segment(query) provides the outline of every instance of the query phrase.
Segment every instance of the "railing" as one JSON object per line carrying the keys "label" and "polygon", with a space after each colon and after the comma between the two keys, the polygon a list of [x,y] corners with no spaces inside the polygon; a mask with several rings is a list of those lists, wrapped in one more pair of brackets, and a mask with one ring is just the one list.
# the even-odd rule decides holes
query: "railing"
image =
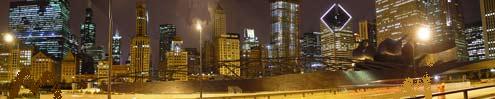
{"label": "railing", "polygon": [[[463,94],[463,98],[465,99],[469,99],[468,94],[469,91],[478,90],[482,89],[495,87],[495,85],[490,85],[486,86],[476,87],[463,89],[450,91],[445,92],[437,93],[432,94],[433,97],[439,96],[443,96],[451,94],[459,93],[462,92]],[[426,97],[423,95],[418,95],[418,96],[410,98],[406,98],[409,99],[421,99]]]}

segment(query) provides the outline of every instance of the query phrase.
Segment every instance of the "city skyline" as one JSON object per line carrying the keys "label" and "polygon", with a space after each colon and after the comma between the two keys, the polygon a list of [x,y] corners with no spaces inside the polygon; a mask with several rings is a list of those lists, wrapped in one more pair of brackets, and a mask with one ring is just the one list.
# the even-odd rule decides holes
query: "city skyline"
{"label": "city skyline", "polygon": [[[215,8],[218,1],[225,10],[227,23],[227,32],[242,33],[244,28],[252,28],[256,31],[256,34],[260,40],[260,44],[268,44],[271,32],[271,14],[269,1],[257,0],[148,0],[147,2],[149,9],[148,11],[150,20],[148,30],[152,40],[152,49],[159,49],[159,24],[172,24],[177,25],[177,35],[183,37],[184,41],[184,47],[189,48],[193,47],[198,49],[199,45],[195,40],[199,39],[198,33],[193,27],[193,20],[197,18],[204,20],[210,20],[210,16],[208,10],[208,6]],[[320,31],[319,26],[320,16],[334,3],[338,2],[345,7],[353,17],[352,23],[353,31],[357,33],[358,21],[366,19],[371,20],[375,18],[374,6],[375,4],[373,0],[360,1],[361,3],[357,4],[350,0],[341,1],[337,0],[301,0],[301,7],[300,20],[305,20],[300,22],[300,34],[307,32],[316,32]],[[120,31],[122,35],[122,59],[127,59],[129,52],[130,39],[135,33],[134,16],[129,16],[129,14],[134,14],[136,0],[132,0],[127,2],[114,2],[113,12],[114,20],[114,31]],[[94,11],[94,21],[96,25],[96,38],[97,46],[106,45],[107,37],[108,21],[106,17],[108,1],[104,0],[93,0],[92,7]],[[87,6],[87,0],[76,0],[70,2],[71,15],[70,24],[71,33],[79,37],[80,24],[84,22],[84,12]],[[469,14],[465,14],[465,23],[471,23],[481,20],[479,9],[479,0],[463,0],[465,5],[462,12]],[[7,19],[9,1],[17,1],[15,0],[6,0],[1,2],[2,8],[0,8],[0,32],[8,32],[7,28],[8,18]],[[212,25],[206,27],[204,31],[209,31],[203,33],[203,39],[208,40],[212,32]],[[153,65],[158,65],[159,55],[153,55]],[[159,53],[159,50],[152,50],[152,53]],[[159,5],[164,4],[165,6]]]}
{"label": "city skyline", "polygon": [[[0,98],[49,98],[53,95],[53,99],[90,98],[106,99],[149,98],[269,98],[286,99],[299,98],[312,99],[337,98],[362,99],[375,98],[379,99],[420,98],[484,98],[495,98],[495,23],[495,0],[255,0],[65,0],[7,0],[0,3]],[[8,6],[6,11],[2,9],[4,3]]]}

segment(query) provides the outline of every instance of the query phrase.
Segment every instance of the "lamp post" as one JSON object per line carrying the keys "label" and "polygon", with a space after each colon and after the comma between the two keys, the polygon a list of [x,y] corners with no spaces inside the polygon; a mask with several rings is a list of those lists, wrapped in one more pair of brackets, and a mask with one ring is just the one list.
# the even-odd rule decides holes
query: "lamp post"
{"label": "lamp post", "polygon": [[417,69],[415,57],[415,52],[417,44],[417,40],[424,42],[429,40],[431,37],[431,32],[429,28],[430,27],[425,26],[418,28],[418,29],[415,34],[414,38],[410,39],[412,40],[412,62],[411,66],[412,65],[414,70],[413,71],[413,76],[417,76],[417,71],[416,71]]}
{"label": "lamp post", "polygon": [[202,76],[203,78],[202,70],[202,66],[203,68],[202,63],[202,29],[203,29],[201,25],[201,21],[198,21],[196,24],[196,28],[199,32],[200,41],[199,39],[200,49],[199,47],[200,51],[200,59],[199,57],[200,61],[199,70],[199,76],[198,74],[199,78],[200,94],[200,99],[202,99],[202,95],[203,91],[202,86]]}
{"label": "lamp post", "polygon": [[[16,37],[11,33],[3,33],[1,34],[3,41],[4,44],[10,43],[12,45],[11,47],[7,47],[7,49],[10,49],[6,51],[11,54],[12,54],[18,50],[19,50],[19,46],[16,41]],[[14,71],[14,68],[10,65],[8,65],[8,69],[9,73],[8,74],[8,78],[11,80],[15,78],[12,78],[16,75],[17,71]]]}

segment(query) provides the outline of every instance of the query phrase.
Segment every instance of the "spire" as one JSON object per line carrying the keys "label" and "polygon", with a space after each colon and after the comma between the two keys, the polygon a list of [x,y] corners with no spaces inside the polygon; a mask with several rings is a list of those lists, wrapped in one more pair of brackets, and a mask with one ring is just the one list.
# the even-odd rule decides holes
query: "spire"
{"label": "spire", "polygon": [[216,11],[217,10],[225,10],[221,7],[220,3],[217,3]]}
{"label": "spire", "polygon": [[91,8],[92,4],[92,0],[88,0],[87,7],[87,8]]}

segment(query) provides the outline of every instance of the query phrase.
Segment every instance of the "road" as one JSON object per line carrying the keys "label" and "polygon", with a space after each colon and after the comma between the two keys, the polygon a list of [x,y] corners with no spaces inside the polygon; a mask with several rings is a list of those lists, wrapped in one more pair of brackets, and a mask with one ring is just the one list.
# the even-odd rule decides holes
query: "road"
{"label": "road", "polygon": [[[336,92],[328,90],[313,90],[291,91],[265,92],[249,93],[233,94],[211,93],[207,93],[203,95],[205,98],[214,99],[222,98],[229,99],[294,99],[327,99],[330,97],[334,99],[393,99],[397,97],[396,95],[402,91],[399,87],[387,87],[385,88],[377,88],[369,89],[351,90]],[[199,98],[199,94],[195,93],[196,94],[119,94],[111,95],[115,99],[190,99]],[[490,99],[495,98],[495,88],[488,88],[479,90],[471,91],[467,94],[470,98],[483,99]],[[62,95],[64,99],[106,99],[106,94],[84,94],[80,93],[76,94],[72,93],[63,93]],[[471,87],[482,86],[486,85],[495,84],[495,83],[472,84],[470,83],[467,82],[463,83],[450,83],[446,84],[446,91],[454,90]],[[462,93],[457,93],[455,94],[451,94],[446,96],[447,99],[463,99]],[[54,96],[51,94],[44,94],[39,97],[42,99],[49,99]],[[432,85],[432,90],[435,91],[436,89],[436,85]],[[6,99],[6,96],[0,96],[0,99]],[[435,96],[434,99],[438,99]]]}

